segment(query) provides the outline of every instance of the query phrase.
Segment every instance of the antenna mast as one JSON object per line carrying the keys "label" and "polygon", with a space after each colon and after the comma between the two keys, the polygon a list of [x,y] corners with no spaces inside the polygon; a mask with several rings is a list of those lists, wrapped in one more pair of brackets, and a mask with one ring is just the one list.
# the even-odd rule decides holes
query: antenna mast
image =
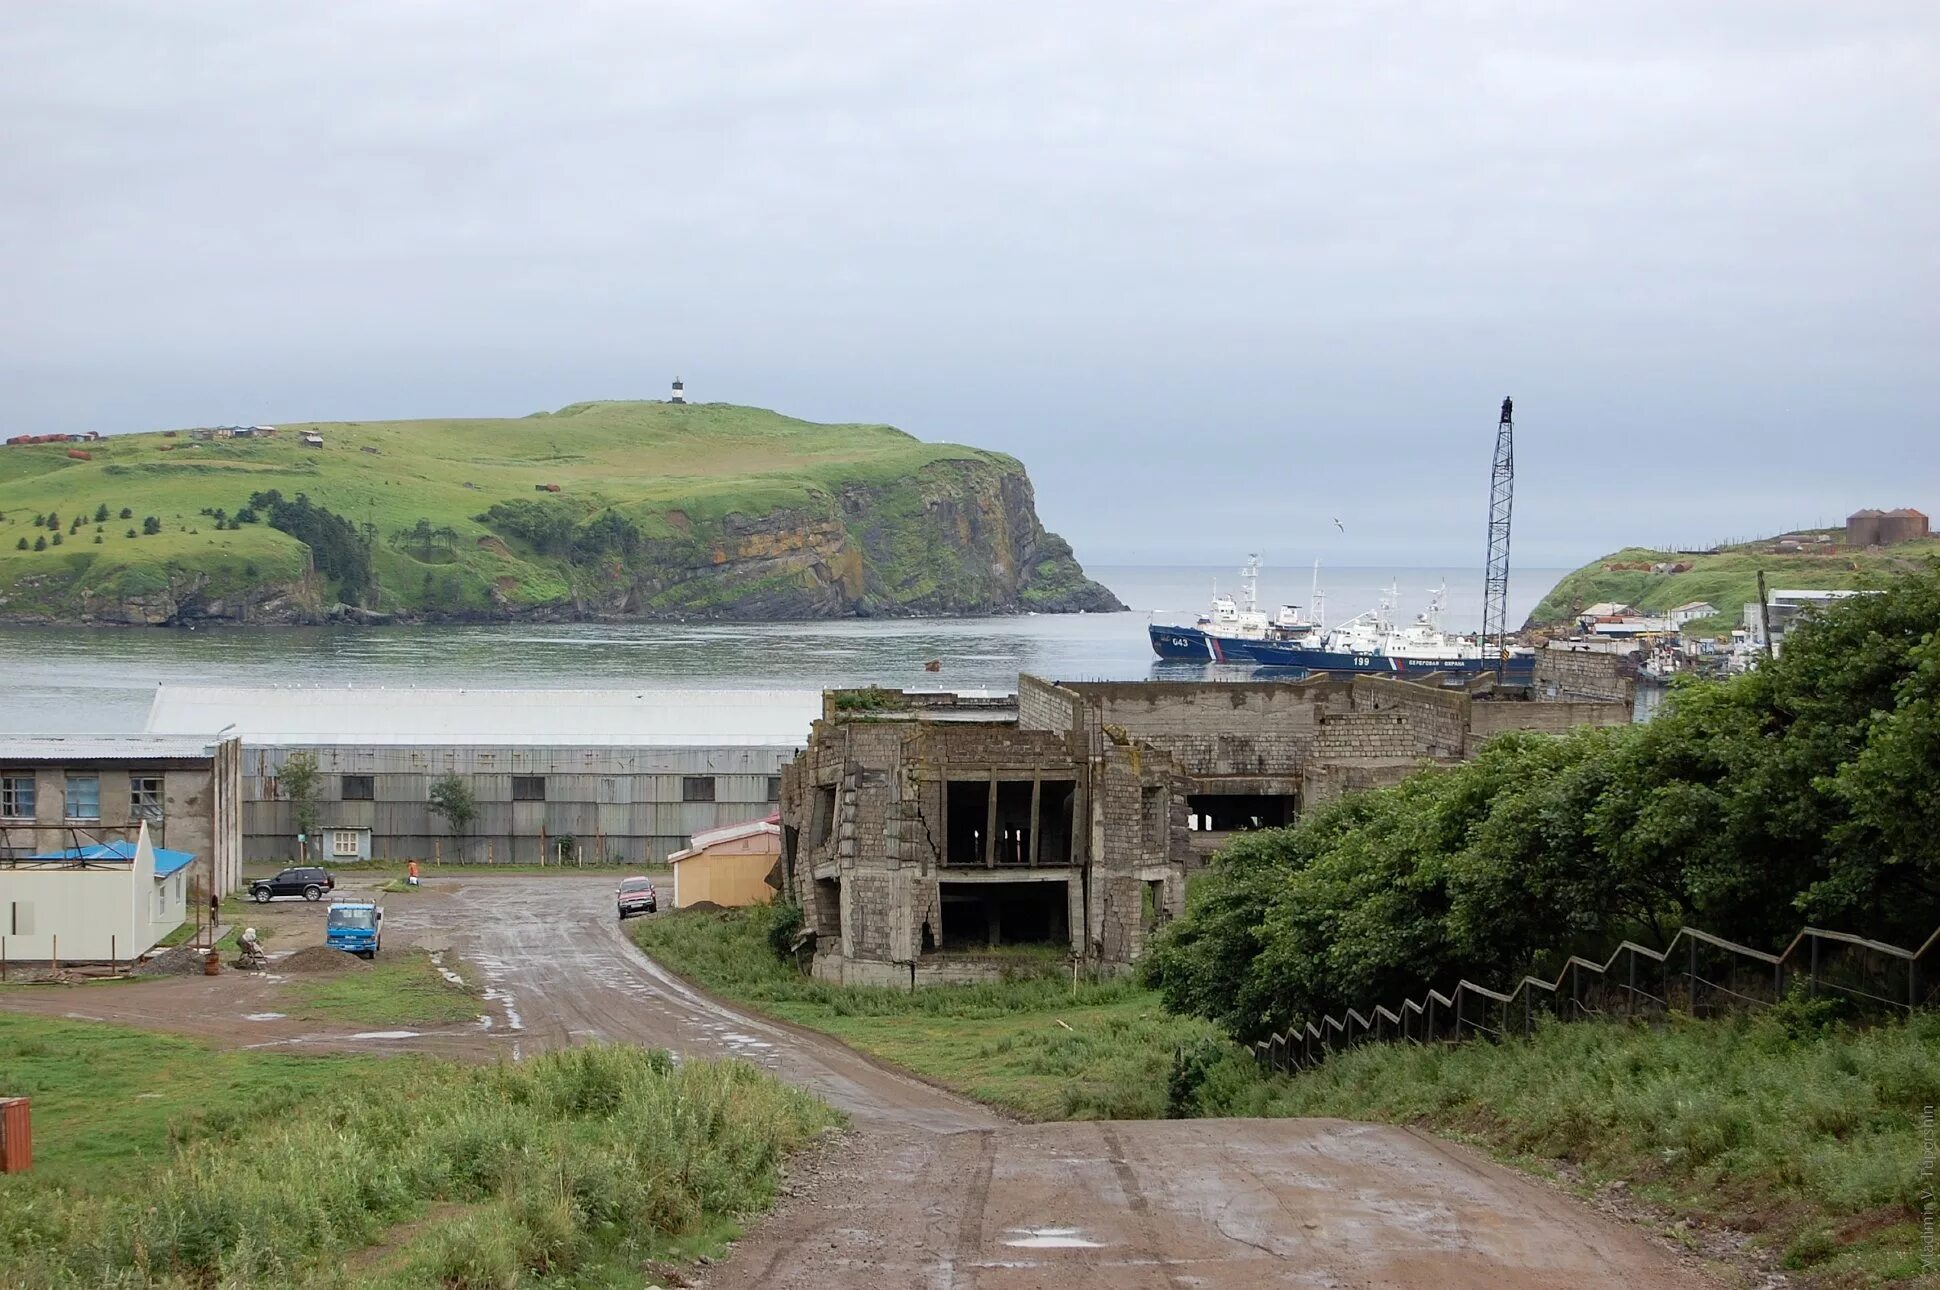
{"label": "antenna mast", "polygon": [[1491,479],[1488,555],[1483,606],[1482,644],[1486,657],[1492,657],[1495,674],[1500,684],[1508,653],[1507,626],[1507,598],[1514,474],[1513,441],[1513,399],[1505,397],[1501,406]]}

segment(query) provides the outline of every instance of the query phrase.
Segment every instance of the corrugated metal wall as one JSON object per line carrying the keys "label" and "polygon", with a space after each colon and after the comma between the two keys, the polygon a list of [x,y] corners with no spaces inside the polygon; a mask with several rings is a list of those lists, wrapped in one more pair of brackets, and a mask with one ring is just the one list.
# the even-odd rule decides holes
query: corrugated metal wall
{"label": "corrugated metal wall", "polygon": [[[469,779],[479,816],[462,844],[465,859],[537,863],[542,829],[547,840],[572,835],[590,864],[603,852],[610,862],[662,861],[698,831],[761,817],[775,810],[768,785],[795,751],[778,747],[655,748],[478,746],[446,748],[347,744],[311,747],[248,746],[243,754],[244,854],[250,860],[287,860],[297,853],[293,812],[275,779],[287,755],[304,750],[315,754],[320,773],[319,832],[334,827],[370,827],[376,858],[454,858],[456,844],[426,801],[431,783],[448,772]],[[513,801],[513,776],[544,775],[545,801]],[[714,802],[683,802],[684,780],[695,775],[714,779]],[[341,800],[344,774],[371,776],[374,800]]]}

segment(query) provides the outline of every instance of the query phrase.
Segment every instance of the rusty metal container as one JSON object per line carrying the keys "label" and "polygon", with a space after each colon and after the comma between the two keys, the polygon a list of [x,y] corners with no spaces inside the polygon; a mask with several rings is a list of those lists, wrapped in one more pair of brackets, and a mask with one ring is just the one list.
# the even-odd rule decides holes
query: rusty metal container
{"label": "rusty metal container", "polygon": [[209,976],[219,975],[221,971],[220,956],[218,951],[210,950],[206,956],[204,962],[204,975]]}
{"label": "rusty metal container", "polygon": [[30,1099],[24,1097],[0,1098],[0,1174],[23,1173],[32,1165],[32,1151]]}

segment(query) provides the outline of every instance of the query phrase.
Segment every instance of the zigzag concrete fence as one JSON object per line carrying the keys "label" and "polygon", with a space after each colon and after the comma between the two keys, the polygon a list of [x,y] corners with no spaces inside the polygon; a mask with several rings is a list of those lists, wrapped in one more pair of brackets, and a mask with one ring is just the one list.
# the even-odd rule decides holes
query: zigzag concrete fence
{"label": "zigzag concrete fence", "polygon": [[1655,1021],[1670,1013],[1707,1016],[1775,1004],[1798,984],[1812,997],[1842,997],[1867,1013],[1898,1015],[1940,1005],[1940,929],[1913,950],[1844,933],[1808,927],[1801,930],[1781,954],[1770,954],[1691,928],[1681,929],[1662,951],[1625,940],[1603,964],[1572,955],[1553,982],[1525,975],[1508,994],[1464,979],[1446,993],[1430,988],[1420,999],[1320,1017],[1252,1045],[1259,1065],[1285,1074],[1315,1067],[1335,1052],[1373,1042],[1459,1043],[1479,1036],[1496,1039],[1531,1033],[1541,1019],[1638,1018]]}

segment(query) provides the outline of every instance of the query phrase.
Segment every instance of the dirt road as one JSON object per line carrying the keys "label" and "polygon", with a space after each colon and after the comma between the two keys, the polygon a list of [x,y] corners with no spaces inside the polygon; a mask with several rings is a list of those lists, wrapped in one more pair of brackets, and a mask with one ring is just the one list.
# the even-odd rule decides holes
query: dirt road
{"label": "dirt road", "polygon": [[834,1041],[749,1017],[684,986],[637,951],[615,923],[609,879],[494,877],[441,881],[423,894],[387,897],[386,938],[452,949],[483,971],[489,987],[490,1025],[378,1037],[321,1031],[280,1020],[250,1021],[251,992],[271,987],[228,977],[9,995],[2,1006],[127,1020],[262,1046],[402,1046],[518,1054],[594,1039],[656,1044],[690,1056],[736,1055],[814,1091],[851,1114],[857,1130],[709,1276],[713,1288],[842,1286],[851,1290],[1202,1287],[1485,1287],[1489,1290],[1603,1286],[1645,1290],[1706,1284],[1664,1248],[1543,1185],[1440,1141],[1400,1128],[1318,1120],[1016,1124],[979,1105],[881,1068]]}

